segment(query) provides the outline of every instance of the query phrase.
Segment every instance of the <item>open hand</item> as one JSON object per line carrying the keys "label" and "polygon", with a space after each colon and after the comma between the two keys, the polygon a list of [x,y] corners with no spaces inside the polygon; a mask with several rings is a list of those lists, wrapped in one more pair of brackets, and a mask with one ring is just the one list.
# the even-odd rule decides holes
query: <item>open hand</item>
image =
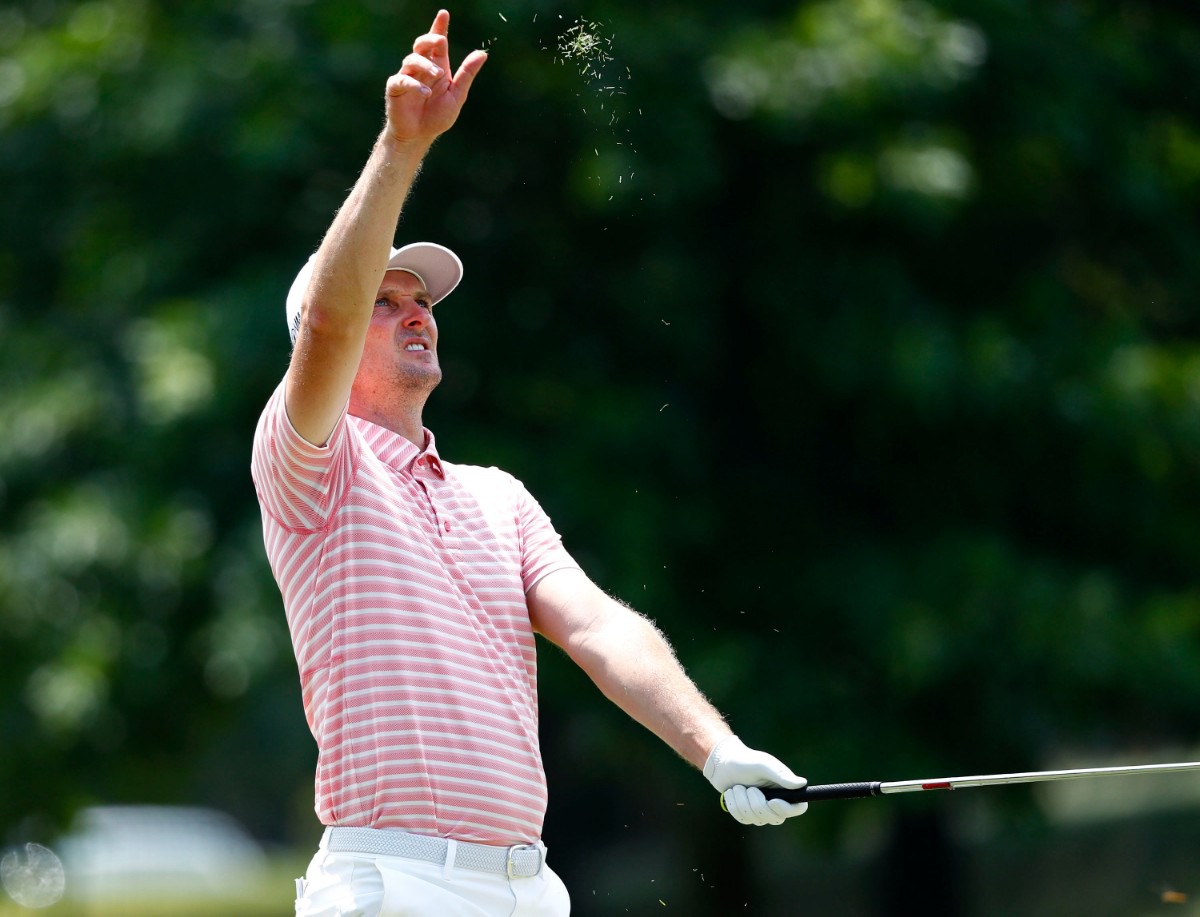
{"label": "open hand", "polygon": [[486,52],[474,50],[465,58],[456,72],[451,76],[448,38],[449,12],[443,9],[438,12],[428,33],[420,36],[414,41],[412,53],[406,56],[400,70],[388,79],[386,91],[387,129],[393,139],[402,143],[418,140],[430,142],[453,125],[467,97],[472,82],[486,61]]}

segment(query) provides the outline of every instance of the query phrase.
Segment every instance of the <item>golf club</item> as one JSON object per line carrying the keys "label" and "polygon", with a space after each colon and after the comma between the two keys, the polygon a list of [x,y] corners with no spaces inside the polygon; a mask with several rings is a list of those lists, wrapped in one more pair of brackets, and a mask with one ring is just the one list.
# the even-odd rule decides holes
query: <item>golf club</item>
{"label": "golf club", "polygon": [[1088,778],[1200,770],[1200,762],[1086,768],[972,776],[932,778],[885,782],[875,781],[814,785],[799,789],[789,789],[774,787],[760,787],[768,798],[777,798],[791,803],[835,799],[863,798],[898,793],[916,792]]}

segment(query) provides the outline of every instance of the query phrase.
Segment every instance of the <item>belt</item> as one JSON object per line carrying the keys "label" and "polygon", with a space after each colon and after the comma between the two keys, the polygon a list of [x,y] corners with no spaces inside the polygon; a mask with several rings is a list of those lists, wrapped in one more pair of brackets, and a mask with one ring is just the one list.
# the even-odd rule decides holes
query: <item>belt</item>
{"label": "belt", "polygon": [[[327,827],[322,845],[327,851],[392,856],[426,861],[446,865],[451,846],[447,839],[435,836],[419,835],[397,830],[354,827]],[[462,842],[454,842],[453,866],[501,874],[510,878],[531,877],[540,874],[544,861],[544,848],[539,844],[500,847]]]}

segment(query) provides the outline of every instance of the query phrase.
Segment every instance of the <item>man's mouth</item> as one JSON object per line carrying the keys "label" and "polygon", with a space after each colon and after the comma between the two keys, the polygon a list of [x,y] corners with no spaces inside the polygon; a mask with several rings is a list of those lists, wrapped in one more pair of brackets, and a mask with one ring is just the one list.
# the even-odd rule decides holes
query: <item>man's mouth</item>
{"label": "man's mouth", "polygon": [[404,351],[426,351],[427,347],[422,343],[414,343],[407,344]]}

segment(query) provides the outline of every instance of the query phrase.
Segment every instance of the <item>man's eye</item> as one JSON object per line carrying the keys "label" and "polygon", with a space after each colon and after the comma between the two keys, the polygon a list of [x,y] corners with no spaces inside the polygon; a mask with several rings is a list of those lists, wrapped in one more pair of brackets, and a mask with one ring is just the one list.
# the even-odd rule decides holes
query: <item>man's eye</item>
{"label": "man's eye", "polygon": [[385,298],[381,298],[376,300],[374,304],[376,308],[382,307],[386,307],[390,305],[389,301]]}

